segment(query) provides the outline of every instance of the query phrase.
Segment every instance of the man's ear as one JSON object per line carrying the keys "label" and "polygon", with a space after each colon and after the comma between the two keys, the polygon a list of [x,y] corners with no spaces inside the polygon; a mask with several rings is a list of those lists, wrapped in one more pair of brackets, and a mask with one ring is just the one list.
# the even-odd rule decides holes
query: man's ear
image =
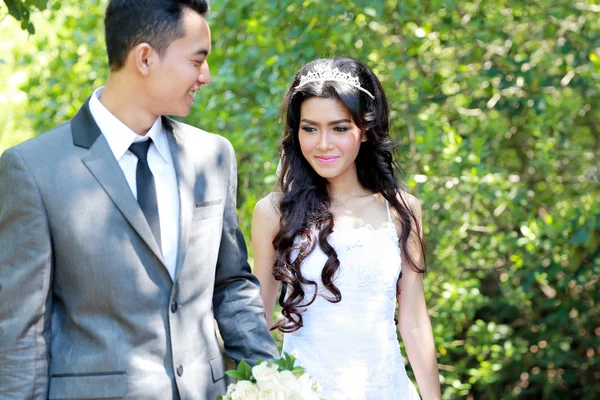
{"label": "man's ear", "polygon": [[130,55],[130,60],[133,64],[139,73],[144,76],[148,76],[153,68],[157,65],[159,61],[159,57],[157,52],[147,43],[140,43],[131,50]]}

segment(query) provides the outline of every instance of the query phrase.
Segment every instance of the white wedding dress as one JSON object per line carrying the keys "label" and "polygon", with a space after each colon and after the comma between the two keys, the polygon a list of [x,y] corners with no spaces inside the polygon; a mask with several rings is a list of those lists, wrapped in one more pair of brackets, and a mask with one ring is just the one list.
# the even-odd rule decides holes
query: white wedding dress
{"label": "white wedding dress", "polygon": [[[325,400],[418,400],[419,396],[413,384],[407,376],[397,337],[394,319],[396,300],[396,283],[401,270],[401,260],[397,234],[389,213],[388,205],[388,222],[382,228],[374,228],[370,225],[355,229],[335,231],[329,235],[328,240],[337,253],[341,265],[333,281],[342,293],[342,300],[338,303],[331,303],[320,295],[303,311],[303,326],[295,332],[284,334],[283,351],[297,356],[297,364],[303,366],[320,387],[319,395]],[[322,285],[320,276],[327,257],[317,245],[301,265],[303,276],[318,283],[318,291],[328,297],[333,297]],[[305,285],[305,302],[312,298],[314,286]]]}

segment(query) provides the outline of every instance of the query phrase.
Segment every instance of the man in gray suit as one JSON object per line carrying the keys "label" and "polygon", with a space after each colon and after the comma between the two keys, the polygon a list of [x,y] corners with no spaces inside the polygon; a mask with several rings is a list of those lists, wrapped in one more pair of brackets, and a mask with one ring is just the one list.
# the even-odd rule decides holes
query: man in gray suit
{"label": "man in gray suit", "polygon": [[268,332],[258,286],[247,263],[247,252],[236,217],[236,165],[232,146],[226,139],[164,117],[188,115],[196,92],[211,80],[207,59],[211,46],[206,1],[146,0],[110,0],[104,19],[110,72],[105,86],[96,90],[73,119],[40,136],[4,152],[0,159],[0,398],[5,399],[73,399],[112,398],[141,399],[213,399],[225,390],[224,365],[214,325],[216,319],[227,352],[235,361],[278,357],[277,350]]}

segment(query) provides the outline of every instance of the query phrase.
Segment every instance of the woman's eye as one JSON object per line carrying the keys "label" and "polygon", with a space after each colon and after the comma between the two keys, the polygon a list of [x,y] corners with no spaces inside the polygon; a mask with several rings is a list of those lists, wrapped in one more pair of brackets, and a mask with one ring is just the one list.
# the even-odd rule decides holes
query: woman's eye
{"label": "woman's eye", "polygon": [[307,132],[314,132],[317,130],[314,128],[309,126],[305,126],[301,128],[303,130]]}
{"label": "woman's eye", "polygon": [[348,128],[343,126],[339,126],[334,128],[334,131],[339,132],[344,132],[348,131]]}

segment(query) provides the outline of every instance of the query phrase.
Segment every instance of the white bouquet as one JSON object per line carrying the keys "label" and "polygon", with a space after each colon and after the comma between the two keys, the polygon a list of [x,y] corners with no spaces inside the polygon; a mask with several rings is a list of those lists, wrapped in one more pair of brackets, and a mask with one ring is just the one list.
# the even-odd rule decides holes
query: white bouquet
{"label": "white bouquet", "polygon": [[316,393],[316,388],[308,375],[302,367],[294,365],[296,360],[294,356],[284,353],[280,359],[269,361],[259,361],[257,365],[251,368],[243,359],[237,369],[225,372],[232,377],[238,379],[237,383],[233,383],[228,386],[225,396],[218,396],[216,400],[320,400]]}

